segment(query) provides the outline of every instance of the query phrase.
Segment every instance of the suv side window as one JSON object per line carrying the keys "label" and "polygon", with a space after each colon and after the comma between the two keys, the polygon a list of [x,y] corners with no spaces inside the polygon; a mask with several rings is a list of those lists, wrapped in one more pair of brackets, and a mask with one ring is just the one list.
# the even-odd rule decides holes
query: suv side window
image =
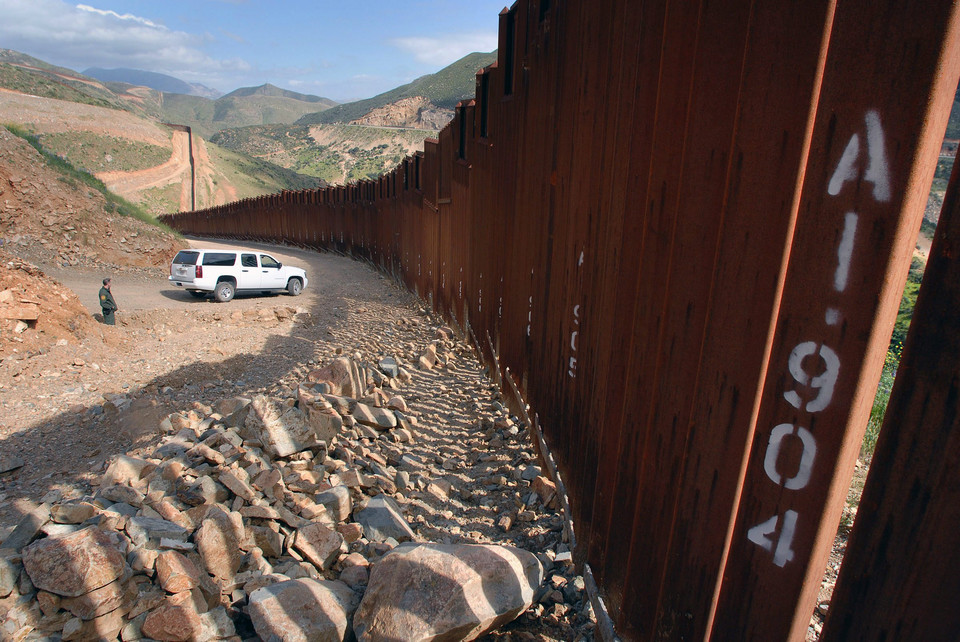
{"label": "suv side window", "polygon": [[270,256],[265,254],[261,255],[261,266],[265,268],[280,268],[280,263]]}
{"label": "suv side window", "polygon": [[207,266],[214,266],[225,267],[235,265],[237,254],[234,252],[226,253],[210,252],[203,255],[202,265]]}
{"label": "suv side window", "polygon": [[241,254],[241,265],[244,267],[250,267],[254,268],[258,267],[257,264],[257,259],[255,254]]}

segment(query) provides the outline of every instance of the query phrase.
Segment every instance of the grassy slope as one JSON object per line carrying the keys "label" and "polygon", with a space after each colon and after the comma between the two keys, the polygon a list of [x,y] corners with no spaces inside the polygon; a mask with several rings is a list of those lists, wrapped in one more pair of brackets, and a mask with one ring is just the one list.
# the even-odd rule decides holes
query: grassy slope
{"label": "grassy slope", "polygon": [[170,157],[170,148],[85,132],[76,131],[51,134],[40,134],[39,139],[44,148],[58,155],[71,159],[72,163],[92,173],[111,171],[133,171],[151,168],[166,162]]}
{"label": "grassy slope", "polygon": [[491,53],[472,53],[436,73],[424,76],[410,83],[368,99],[340,105],[322,112],[309,114],[300,119],[296,124],[339,123],[346,123],[364,116],[372,110],[410,96],[425,96],[437,107],[454,108],[459,101],[475,96],[475,77],[478,70],[491,64],[496,60],[496,52]]}
{"label": "grassy slope", "polygon": [[237,189],[237,199],[241,199],[284,190],[297,190],[312,189],[323,186],[323,182],[315,177],[303,175],[275,164],[263,161],[219,146],[208,142],[207,147],[211,160],[224,177]]}
{"label": "grassy slope", "polygon": [[956,139],[960,138],[960,87],[958,87],[954,100],[945,136],[947,138]]}
{"label": "grassy slope", "polygon": [[22,138],[32,145],[42,156],[46,165],[61,174],[65,182],[78,187],[82,186],[99,192],[106,198],[106,212],[116,211],[120,216],[129,216],[172,232],[166,225],[161,224],[143,208],[114,194],[107,189],[103,182],[96,178],[91,174],[74,166],[68,161],[52,153],[43,147],[38,138],[25,130],[13,125],[6,125],[5,128],[13,134]]}
{"label": "grassy slope", "polygon": [[295,92],[277,87],[268,83],[265,84],[257,87],[246,87],[238,89],[222,97],[231,98],[256,97],[259,96],[267,97],[284,98],[301,102],[314,103],[323,108],[334,107],[337,103],[327,98]]}
{"label": "grassy slope", "polygon": [[[247,97],[237,96],[220,103],[220,114],[215,100],[160,92],[123,83],[105,83],[85,78],[69,69],[58,68],[15,51],[0,49],[0,87],[26,94],[113,109],[123,109],[150,120],[183,124],[211,122],[219,115],[222,121],[239,122],[281,119],[290,122],[300,115],[330,101],[312,96],[300,101],[294,93],[254,87]],[[77,130],[69,133],[48,134],[40,133],[35,142],[54,155],[62,156],[73,165],[94,172],[111,170],[130,171],[156,166],[169,159],[170,149]],[[225,163],[214,168],[214,174],[235,185],[239,198],[284,190],[312,189],[321,184],[315,177],[302,175],[260,159],[245,158],[240,154],[224,151],[213,158],[214,164]],[[149,211],[164,211],[164,207],[178,208],[179,187],[167,187],[142,195]]]}

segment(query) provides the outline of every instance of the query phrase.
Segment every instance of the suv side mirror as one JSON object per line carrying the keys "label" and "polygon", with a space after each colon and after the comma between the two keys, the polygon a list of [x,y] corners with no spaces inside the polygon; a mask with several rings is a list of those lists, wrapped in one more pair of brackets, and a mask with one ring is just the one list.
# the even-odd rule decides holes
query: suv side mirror
{"label": "suv side mirror", "polygon": [[277,263],[277,268],[278,270],[282,268],[283,266],[284,265],[280,262]]}

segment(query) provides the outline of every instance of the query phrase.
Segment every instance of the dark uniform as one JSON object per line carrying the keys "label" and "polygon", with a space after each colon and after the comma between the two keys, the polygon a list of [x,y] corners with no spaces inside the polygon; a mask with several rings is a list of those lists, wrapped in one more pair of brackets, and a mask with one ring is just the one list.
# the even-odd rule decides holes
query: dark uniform
{"label": "dark uniform", "polygon": [[118,308],[118,307],[109,289],[109,281],[103,285],[99,291],[99,299],[103,315],[104,323],[110,325],[115,325],[115,318],[114,313]]}

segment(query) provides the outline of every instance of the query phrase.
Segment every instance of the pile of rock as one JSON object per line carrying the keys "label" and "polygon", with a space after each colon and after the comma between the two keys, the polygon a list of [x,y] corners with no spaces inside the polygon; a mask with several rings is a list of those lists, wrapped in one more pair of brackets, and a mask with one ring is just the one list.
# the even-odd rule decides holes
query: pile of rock
{"label": "pile of rock", "polygon": [[11,326],[12,332],[20,334],[36,323],[40,315],[40,301],[33,297],[20,295],[11,289],[0,290],[0,320]]}
{"label": "pile of rock", "polygon": [[[411,377],[400,358],[386,357],[375,367],[364,367],[343,356],[309,374],[300,385],[281,396],[226,399],[214,408],[171,414],[160,423],[167,436],[148,457],[120,456],[107,467],[95,496],[46,504],[24,518],[0,546],[0,600],[8,606],[1,630],[2,639],[124,640],[291,639],[345,640],[354,630],[360,639],[472,639],[517,617],[537,601],[538,608],[564,603],[562,575],[553,575],[544,587],[542,563],[531,552],[503,545],[419,544],[398,503],[409,484],[403,445],[416,439],[417,423],[396,391]],[[445,359],[440,340],[422,352],[418,367],[430,368]]]}

